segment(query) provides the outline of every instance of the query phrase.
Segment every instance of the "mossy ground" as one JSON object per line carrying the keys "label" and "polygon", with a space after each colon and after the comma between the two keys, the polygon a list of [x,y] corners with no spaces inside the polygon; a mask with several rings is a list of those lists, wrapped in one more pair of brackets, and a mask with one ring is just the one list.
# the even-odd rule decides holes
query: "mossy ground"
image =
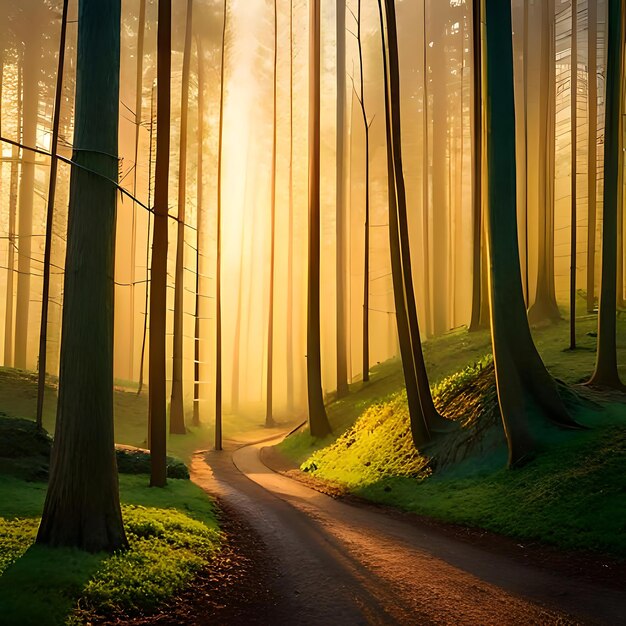
{"label": "mossy ground", "polygon": [[[490,341],[488,332],[471,333],[461,330],[425,343],[424,350],[435,398],[444,414],[457,420],[464,427],[419,453],[412,445],[400,364],[396,360],[374,368],[370,384],[357,383],[348,397],[329,404],[329,416],[334,429],[333,435],[321,441],[312,439],[305,431],[288,438],[279,449],[316,477],[336,483],[367,499],[446,521],[479,527],[528,540],[537,540],[570,549],[590,549],[626,557],[626,440],[626,405],[614,397],[598,408],[583,400],[575,416],[590,429],[582,432],[555,435],[555,441],[522,469],[506,470],[506,450],[495,393],[495,381],[489,361]],[[579,350],[567,352],[567,324],[563,323],[534,330],[535,341],[552,374],[571,385],[588,379],[595,360],[595,316],[578,320]],[[618,326],[618,347],[620,363],[626,363],[626,322],[620,318]],[[456,453],[468,444],[473,452],[468,455]],[[626,367],[620,371],[626,381]]]}
{"label": "mossy ground", "polygon": [[149,489],[145,476],[119,476],[125,528],[130,544],[129,550],[115,555],[89,554],[74,550],[54,549],[33,545],[47,488],[44,483],[29,483],[0,473],[0,623],[8,625],[54,625],[68,623],[85,623],[96,617],[150,610],[188,585],[199,570],[206,566],[220,545],[221,539],[214,505],[200,489],[187,480],[170,480],[166,489]]}

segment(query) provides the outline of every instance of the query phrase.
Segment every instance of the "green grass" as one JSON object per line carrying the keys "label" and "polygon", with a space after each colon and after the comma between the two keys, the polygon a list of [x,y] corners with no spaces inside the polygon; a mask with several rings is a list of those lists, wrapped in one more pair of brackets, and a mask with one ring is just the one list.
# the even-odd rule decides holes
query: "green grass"
{"label": "green grass", "polygon": [[[485,427],[483,450],[460,464],[433,472],[431,460],[452,444],[439,442],[434,449],[416,452],[410,438],[408,414],[399,361],[391,361],[374,369],[371,383],[353,385],[350,396],[330,403],[327,410],[335,432],[324,440],[314,440],[305,432],[295,434],[280,445],[282,452],[317,477],[335,483],[364,498],[442,520],[469,525],[528,540],[537,540],[570,549],[591,549],[626,557],[626,472],[626,405],[613,403],[605,406],[601,412],[583,404],[576,417],[592,429],[574,434],[555,433],[554,443],[521,470],[505,470],[506,452],[499,416]],[[490,400],[480,400],[478,408],[469,406],[479,400],[471,395],[471,378],[481,370],[473,365],[491,351],[488,332],[471,334],[461,329],[425,343],[424,353],[437,402],[448,401],[466,385],[454,411],[462,423],[464,409],[479,414],[494,403],[494,382],[489,383]],[[565,322],[532,331],[543,359],[555,377],[573,385],[589,378],[595,359],[595,316],[578,319],[579,350],[566,352],[568,326]],[[626,365],[626,321],[618,320],[618,358]],[[464,430],[460,435],[448,436],[447,442],[463,439]],[[626,367],[619,368],[626,381]]]}
{"label": "green grass", "polygon": [[214,505],[202,490],[186,480],[170,480],[166,489],[149,489],[145,476],[120,476],[120,489],[125,527],[130,544],[130,550],[114,555],[93,555],[74,550],[51,549],[33,544],[45,496],[45,483],[28,483],[6,475],[0,475],[0,623],[10,625],[50,625],[87,622],[92,616],[113,615],[118,612],[149,611],[190,583],[197,571],[206,565],[219,547],[221,539]]}

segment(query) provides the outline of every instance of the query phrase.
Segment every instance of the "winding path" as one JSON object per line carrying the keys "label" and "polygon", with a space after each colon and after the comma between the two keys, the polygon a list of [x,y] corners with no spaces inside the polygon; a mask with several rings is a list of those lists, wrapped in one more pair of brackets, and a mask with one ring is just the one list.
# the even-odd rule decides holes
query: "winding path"
{"label": "winding path", "polygon": [[282,436],[274,440],[231,449],[221,453],[196,454],[192,466],[192,475],[195,482],[218,497],[250,522],[264,543],[276,571],[267,582],[278,600],[258,622],[280,625],[425,624],[535,625],[562,624],[626,624],[626,593],[624,589],[608,588],[523,563],[509,555],[502,555],[451,537],[435,528],[419,525],[368,507],[357,506],[334,499],[269,469],[261,460],[261,448],[279,441]]}

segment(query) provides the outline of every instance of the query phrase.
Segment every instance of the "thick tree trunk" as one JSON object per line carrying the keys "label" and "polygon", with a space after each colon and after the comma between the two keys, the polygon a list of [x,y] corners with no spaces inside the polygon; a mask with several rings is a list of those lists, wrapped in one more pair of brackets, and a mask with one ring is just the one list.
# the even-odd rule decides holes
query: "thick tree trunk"
{"label": "thick tree trunk", "polygon": [[42,304],[40,333],[38,367],[38,382],[36,416],[37,429],[42,429],[47,353],[47,338],[50,283],[50,271],[52,248],[52,233],[54,221],[54,208],[56,193],[56,183],[58,167],[58,160],[57,156],[60,120],[65,53],[68,9],[69,0],[64,0],[62,13],[56,88],[52,130],[51,155],[47,209],[43,273]]}
{"label": "thick tree trunk", "polygon": [[[118,550],[126,546],[119,500],[113,426],[113,388],[114,274],[116,206],[116,188],[108,181],[117,179],[121,2],[116,0],[103,3],[98,0],[80,0],[77,69],[75,136],[73,160],[80,166],[72,169],[68,227],[58,411],[48,490],[37,541],[48,545],[74,547],[93,552]],[[81,166],[97,173],[89,174]]]}
{"label": "thick tree trunk", "polygon": [[[146,7],[146,0],[140,0],[138,22],[136,61],[135,107],[135,129],[133,175],[133,195],[137,197],[138,164],[143,98],[143,79]],[[135,325],[136,327],[135,314],[136,261],[137,235],[137,205],[133,202],[130,260],[131,277],[129,290],[130,294],[129,301],[129,348],[128,352],[130,379],[134,381]]]}
{"label": "thick tree trunk", "polygon": [[528,318],[532,324],[548,321],[558,321],[561,317],[556,300],[554,285],[554,170],[555,148],[554,134],[555,116],[555,27],[554,0],[545,0],[542,6],[543,17],[541,38],[542,62],[540,77],[540,127],[539,146],[540,154],[539,167],[538,204],[539,222],[538,226],[539,238],[539,248],[538,271],[535,300],[528,312]]}
{"label": "thick tree trunk", "polygon": [[400,243],[401,261],[403,276],[404,290],[414,365],[423,417],[429,430],[433,432],[450,427],[450,423],[439,415],[434,406],[423,355],[412,273],[410,243],[408,227],[408,214],[402,157],[400,80],[397,29],[394,0],[386,0],[386,21],[388,41],[388,59],[389,71],[388,75],[394,173]]}
{"label": "thick tree trunk", "polygon": [[216,368],[215,419],[215,450],[222,450],[222,317],[221,284],[222,273],[221,260],[222,200],[222,171],[224,115],[225,75],[225,67],[226,35],[228,12],[228,0],[224,0],[223,9],[223,21],[221,55],[221,69],[219,115],[218,144],[217,188],[216,242],[216,355]]}
{"label": "thick tree trunk", "polygon": [[181,123],[179,151],[178,210],[177,239],[177,248],[175,274],[173,351],[172,384],[170,410],[170,434],[186,434],[183,381],[184,345],[184,277],[186,204],[187,200],[187,160],[189,97],[189,87],[191,56],[193,8],[193,0],[187,0],[186,28],[184,48],[181,97]]}
{"label": "thick tree trunk", "polygon": [[603,235],[602,244],[602,270],[598,333],[598,346],[595,370],[589,384],[622,389],[617,367],[616,336],[617,230],[618,201],[620,196],[619,181],[620,156],[622,139],[619,132],[620,124],[623,73],[624,29],[624,8],[621,0],[609,0],[606,89],[606,127],[605,134]]}
{"label": "thick tree trunk", "polygon": [[588,2],[588,178],[587,182],[588,188],[588,221],[587,244],[587,312],[592,313],[596,307],[595,294],[596,242],[597,202],[597,150],[598,96],[597,73],[597,2]]}
{"label": "thick tree trunk", "polygon": [[269,299],[267,349],[266,411],[265,423],[266,427],[272,427],[276,424],[273,415],[273,366],[274,332],[274,297],[275,275],[275,233],[276,211],[276,176],[277,154],[277,114],[278,62],[278,13],[277,0],[274,0],[274,47],[273,70],[273,128],[272,151],[270,212],[271,210],[270,225],[270,265],[269,288]]}
{"label": "thick tree trunk", "polygon": [[492,339],[499,401],[509,449],[509,465],[518,465],[530,458],[545,441],[547,426],[552,423],[571,428],[576,427],[559,396],[555,382],[545,368],[532,340],[524,302],[517,233],[515,124],[511,27],[511,5],[500,0],[485,0],[486,14],[487,120],[488,188],[489,195],[488,212],[490,261],[491,265],[490,296],[492,316]]}
{"label": "thick tree trunk", "polygon": [[346,287],[347,272],[346,267],[346,229],[348,225],[346,219],[345,206],[345,166],[344,144],[345,126],[346,54],[346,22],[345,18],[346,8],[345,0],[336,0],[336,49],[337,53],[336,82],[337,93],[336,108],[336,302],[336,337],[337,359],[336,367],[337,385],[337,397],[345,396],[349,392],[348,381]]}
{"label": "thick tree trunk", "polygon": [[166,485],[167,410],[166,401],[166,342],[167,286],[168,224],[170,137],[171,57],[171,0],[159,0],[158,10],[157,61],[157,132],[154,221],[151,274],[150,319],[149,386],[149,436],[151,456],[151,486],[162,487]]}
{"label": "thick tree trunk", "polygon": [[578,11],[577,0],[572,0],[571,9],[572,13],[571,22],[571,60],[570,64],[571,78],[570,90],[571,106],[571,209],[570,231],[571,233],[570,246],[570,350],[576,349],[576,318],[577,254],[577,107],[578,75]]}
{"label": "thick tree trunk", "polygon": [[321,369],[320,330],[320,163],[321,71],[321,37],[320,0],[311,0],[310,5],[310,78],[309,177],[309,246],[308,279],[307,336],[307,371],[309,424],[310,432],[313,437],[320,438],[329,434],[331,430],[324,404]]}
{"label": "thick tree trunk", "polygon": [[199,35],[196,40],[197,58],[198,102],[198,133],[197,156],[197,217],[196,226],[197,230],[196,247],[195,313],[194,336],[194,379],[193,426],[200,427],[200,409],[201,343],[202,339],[201,334],[203,305],[201,292],[202,282],[200,278],[203,273],[202,261],[203,257],[202,248],[204,237],[204,181],[203,177],[204,157],[204,144],[205,126],[204,122],[205,108],[205,80],[204,55],[201,38]]}
{"label": "thick tree trunk", "polygon": [[[14,284],[16,239],[16,222],[20,167],[20,150],[17,146],[13,146],[10,172],[9,199],[8,248],[6,298],[4,349],[4,366],[9,367],[14,367],[14,326],[13,322],[14,306]],[[22,135],[22,122],[23,84],[21,64],[18,60],[17,95],[17,120],[16,127],[18,136]]]}
{"label": "thick tree trunk", "polygon": [[[15,342],[14,367],[25,370],[28,366],[28,336],[30,305],[32,238],[35,173],[35,153],[31,150],[23,150],[22,155],[19,200],[17,259],[18,259],[17,294],[15,325]],[[35,46],[26,46],[23,55],[23,144],[29,147],[35,147],[39,104],[39,52]]]}

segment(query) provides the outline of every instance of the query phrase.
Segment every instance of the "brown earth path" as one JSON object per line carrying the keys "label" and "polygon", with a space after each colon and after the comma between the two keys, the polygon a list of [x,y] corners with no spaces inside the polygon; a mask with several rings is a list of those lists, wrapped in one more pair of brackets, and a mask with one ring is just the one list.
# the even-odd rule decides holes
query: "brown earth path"
{"label": "brown earth path", "polygon": [[[227,611],[211,623],[287,625],[416,624],[546,625],[551,624],[626,624],[626,580],[609,585],[595,583],[587,577],[553,571],[524,562],[505,551],[490,550],[455,537],[431,525],[416,523],[371,507],[340,501],[269,469],[262,460],[261,449],[281,439],[239,447],[232,442],[224,452],[196,453],[192,463],[192,480],[219,499],[233,514],[245,519],[271,564],[263,570],[261,584],[267,591],[265,606],[247,606],[244,597],[238,609]],[[204,623],[202,614],[196,614],[194,623]]]}

